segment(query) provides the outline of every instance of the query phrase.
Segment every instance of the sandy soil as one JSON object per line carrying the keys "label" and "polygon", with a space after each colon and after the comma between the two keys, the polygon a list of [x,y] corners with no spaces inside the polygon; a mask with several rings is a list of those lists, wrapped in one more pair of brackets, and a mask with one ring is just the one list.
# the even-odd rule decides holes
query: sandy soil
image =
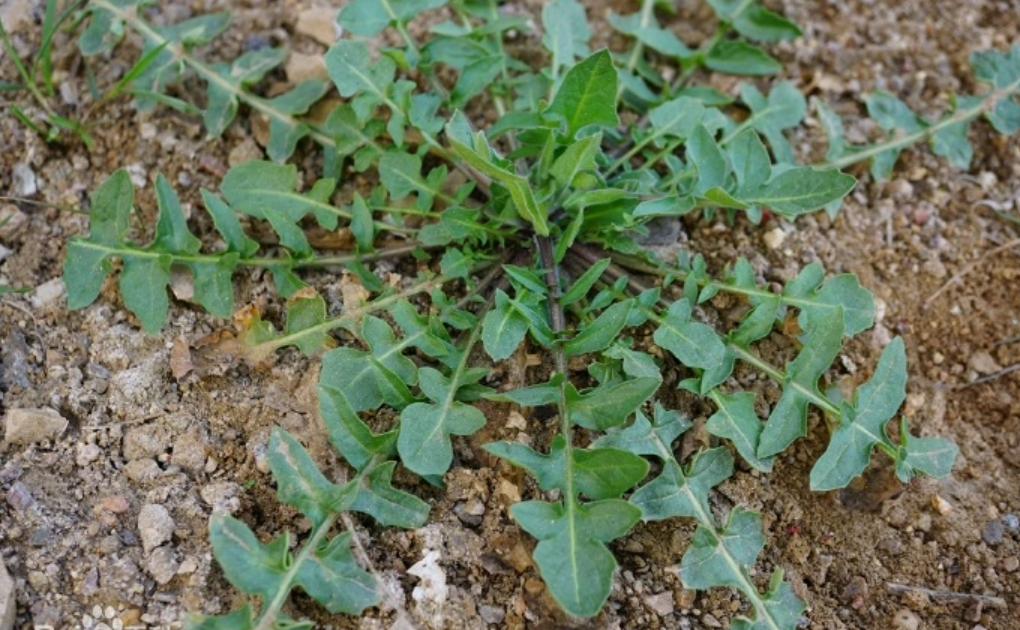
{"label": "sandy soil", "polygon": [[[815,629],[1020,629],[1020,412],[1020,372],[976,382],[1020,361],[1016,250],[1000,247],[1017,239],[1017,228],[979,202],[991,201],[1020,218],[1020,143],[977,124],[970,135],[977,152],[969,173],[954,172],[923,148],[906,153],[891,182],[875,183],[861,170],[861,183],[835,221],[821,215],[758,226],[685,223],[681,243],[705,254],[713,269],[746,255],[774,281],[788,280],[803,265],[819,259],[830,273],[854,271],[882,303],[879,323],[848,346],[828,378],[863,383],[892,334],[905,337],[911,362],[907,413],[916,432],[948,436],[962,448],[952,478],[897,486],[882,467],[852,491],[819,495],[808,492],[808,470],[825,446],[824,428],[814,418],[811,438],[797,442],[767,478],[743,469],[715,494],[716,508],[740,504],[764,513],[768,539],[759,574],[782,565],[809,608],[803,627]],[[0,297],[0,409],[51,409],[68,422],[49,439],[28,445],[3,443],[0,457],[0,558],[15,580],[19,605],[15,627],[81,627],[97,605],[124,624],[175,624],[186,611],[223,612],[242,601],[213,564],[205,532],[212,508],[226,508],[267,538],[285,528],[306,532],[308,523],[276,502],[264,456],[270,428],[278,424],[299,437],[328,472],[341,475],[343,466],[325,444],[315,409],[316,361],[285,351],[268,371],[217,361],[176,379],[170,367],[176,352],[229,325],[177,300],[162,335],[146,336],[110,287],[91,308],[68,314],[59,275],[65,241],[86,229],[84,217],[25,204],[0,203],[0,217],[12,217],[0,231],[0,283],[38,287],[31,294]],[[537,441],[549,438],[547,424],[531,417],[523,429],[507,422],[508,407],[487,406],[487,429],[458,445],[459,465],[448,474],[446,489],[413,487],[433,507],[429,526],[417,532],[386,530],[358,518],[355,523],[373,561],[419,628],[717,628],[747,606],[730,590],[695,593],[684,589],[674,571],[694,529],[689,521],[641,525],[613,547],[621,566],[609,605],[595,621],[574,623],[558,614],[528,557],[534,543],[508,518],[507,505],[534,490],[522,474],[485,456],[479,445],[525,431]],[[1020,5],[1013,1],[905,0],[898,2],[789,0],[774,4],[804,28],[803,39],[773,48],[786,65],[785,76],[849,117],[848,136],[859,141],[874,136],[875,128],[859,118],[862,92],[878,87],[891,90],[923,114],[943,111],[952,92],[972,89],[968,53],[1020,39]],[[115,168],[128,168],[139,187],[137,228],[143,235],[154,222],[153,179],[165,173],[189,206],[199,203],[199,187],[214,189],[227,165],[261,155],[259,123],[244,112],[221,139],[206,139],[197,119],[162,108],[142,115],[122,99],[90,115],[98,143],[91,152],[75,142],[47,145],[4,112],[0,119],[0,192],[75,207]],[[231,2],[235,25],[202,56],[227,59],[260,40],[286,44],[304,54],[321,54],[325,48],[293,28],[306,3]],[[438,550],[451,594],[441,610],[420,606],[410,595],[420,581],[406,572],[430,550]],[[83,65],[63,35],[57,46],[58,70],[65,84],[60,106],[81,116],[88,102]],[[713,31],[709,12],[699,1],[683,0],[670,26],[693,46]],[[331,628],[389,628],[394,613],[371,610],[364,618],[328,617],[298,594],[294,609]],[[278,318],[281,305],[261,273],[240,277],[238,294]],[[1002,598],[1005,607],[888,592],[887,583]],[[166,509],[168,544],[146,550],[139,515],[152,504]],[[604,25],[607,8],[629,13],[637,3],[588,1],[598,44],[623,45]],[[110,84],[133,63],[137,50],[129,44],[93,67],[100,84]],[[824,154],[820,127],[811,123],[790,138],[805,159]],[[170,22],[228,4],[205,0],[171,4],[158,13]],[[24,52],[36,45],[38,25],[30,20],[13,27],[15,44]],[[320,168],[319,152],[306,145],[296,160],[309,182]],[[776,334],[760,346],[776,362],[786,361],[794,349]],[[711,413],[707,404],[679,396],[674,402],[697,419]],[[774,402],[776,389],[741,372],[744,384]],[[337,279],[323,273],[310,276],[326,295],[337,291]],[[778,228],[785,238],[772,249],[762,236]],[[14,76],[11,62],[0,56],[0,79]],[[529,0],[514,9],[535,12],[541,3]],[[193,80],[181,92],[200,92]],[[210,228],[196,215],[194,228]]]}

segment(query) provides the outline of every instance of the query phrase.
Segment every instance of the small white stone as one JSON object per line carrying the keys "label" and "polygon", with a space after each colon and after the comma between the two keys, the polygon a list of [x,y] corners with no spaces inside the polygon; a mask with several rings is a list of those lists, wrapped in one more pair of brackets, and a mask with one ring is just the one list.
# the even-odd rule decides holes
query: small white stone
{"label": "small white stone", "polygon": [[991,374],[1000,370],[1001,366],[997,362],[987,351],[982,351],[972,355],[969,361],[969,366],[978,373],[984,375]]}
{"label": "small white stone", "polygon": [[9,575],[2,561],[0,561],[0,630],[12,630],[15,619],[16,607],[14,582]]}
{"label": "small white stone", "polygon": [[337,10],[326,7],[318,7],[300,11],[295,28],[297,32],[311,37],[326,46],[331,46],[339,37],[339,28],[335,20]]}
{"label": "small white stone", "polygon": [[36,174],[28,164],[23,162],[18,162],[13,166],[12,173],[13,192],[15,196],[22,197],[30,197],[38,192],[38,187]]}
{"label": "small white stone", "polygon": [[762,239],[767,248],[774,250],[780,248],[783,244],[786,238],[786,233],[780,228],[775,228],[763,234]]}
{"label": "small white stone", "polygon": [[920,620],[914,612],[905,608],[896,612],[893,617],[893,628],[896,630],[918,630],[920,624]]}
{"label": "small white stone", "polygon": [[665,591],[655,595],[648,595],[643,598],[644,603],[659,616],[664,617],[672,614],[675,609],[675,602],[671,591]]}
{"label": "small white stone", "polygon": [[34,291],[29,299],[33,307],[38,310],[48,307],[65,294],[65,286],[62,278],[54,278],[38,286]]}
{"label": "small white stone", "polygon": [[138,518],[138,528],[144,551],[148,553],[171,539],[175,525],[168,511],[164,506],[157,504],[147,504],[141,508]]}
{"label": "small white stone", "polygon": [[76,458],[76,462],[79,467],[86,467],[90,464],[98,459],[102,454],[102,450],[97,444],[80,444],[77,449]]}

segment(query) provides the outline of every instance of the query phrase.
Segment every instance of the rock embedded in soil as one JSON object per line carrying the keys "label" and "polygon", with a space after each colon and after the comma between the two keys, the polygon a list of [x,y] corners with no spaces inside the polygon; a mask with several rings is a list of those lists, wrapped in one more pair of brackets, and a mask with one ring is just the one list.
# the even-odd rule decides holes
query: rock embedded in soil
{"label": "rock embedded in soil", "polygon": [[175,551],[169,546],[160,546],[151,553],[146,566],[147,571],[158,584],[163,585],[168,583],[173,579],[177,572],[180,565],[177,560]]}
{"label": "rock embedded in soil", "polygon": [[20,482],[14,482],[11,486],[7,494],[7,502],[16,512],[26,512],[35,502],[33,496],[26,486]]}
{"label": "rock embedded in soil", "polygon": [[19,162],[14,165],[12,171],[12,189],[14,196],[21,197],[30,197],[38,192],[38,187],[36,175],[30,166],[24,162]]}
{"label": "rock embedded in soil", "polygon": [[164,506],[157,504],[146,504],[140,511],[138,518],[138,528],[143,548],[146,554],[155,549],[164,543],[170,541],[174,530],[175,524],[168,511]]}
{"label": "rock embedded in soil", "polygon": [[64,283],[62,278],[55,278],[36,287],[28,299],[36,311],[44,310],[52,306],[56,306],[57,301],[64,296],[66,292]]}
{"label": "rock embedded in soil", "polygon": [[338,36],[338,28],[335,24],[336,10],[325,7],[318,7],[305,10],[300,12],[295,27],[296,32],[309,36],[323,45],[330,46],[335,42]]}
{"label": "rock embedded in soil", "polygon": [[866,580],[860,576],[855,576],[848,584],[843,593],[843,601],[856,609],[863,606],[868,596],[868,585]]}
{"label": "rock embedded in soil", "polygon": [[7,571],[4,563],[0,560],[0,630],[12,630],[14,625],[15,618],[16,606],[14,583]]}
{"label": "rock embedded in soil", "polygon": [[1003,543],[1004,537],[1004,530],[1002,522],[998,520],[995,520],[988,522],[982,531],[981,536],[985,543],[991,546],[997,546]]}
{"label": "rock embedded in soil", "polygon": [[654,612],[661,617],[665,617],[674,613],[675,605],[672,591],[666,591],[653,595],[646,595],[643,599],[645,605]]}
{"label": "rock embedded in soil", "polygon": [[5,427],[4,441],[8,444],[30,444],[57,438],[67,429],[68,421],[57,412],[51,409],[12,409],[7,412],[4,423]]}
{"label": "rock embedded in soil", "polygon": [[998,371],[1002,368],[993,357],[987,351],[982,351],[976,353],[970,357],[968,364],[973,370],[982,375],[987,375]]}
{"label": "rock embedded in soil", "polygon": [[123,443],[123,456],[129,461],[156,457],[164,453],[170,448],[171,440],[170,430],[164,424],[153,423],[130,428],[126,431]]}
{"label": "rock embedded in soil", "polygon": [[1015,534],[1020,533],[1020,518],[1015,514],[1010,513],[1003,516],[1002,521],[1003,525],[1010,533]]}
{"label": "rock embedded in soil", "polygon": [[241,505],[240,497],[244,491],[239,484],[232,482],[214,482],[203,487],[200,491],[200,495],[204,502],[212,508],[213,513],[234,514],[240,509]]}
{"label": "rock embedded in soil", "polygon": [[918,630],[920,626],[920,620],[914,612],[908,609],[902,609],[893,614],[892,627],[896,630]]}
{"label": "rock embedded in soil", "polygon": [[490,605],[482,605],[479,609],[479,613],[483,621],[488,624],[497,625],[502,623],[506,614],[503,609],[499,607]]}
{"label": "rock embedded in soil", "polygon": [[773,250],[780,248],[785,241],[786,237],[785,231],[777,227],[765,233],[762,237],[762,239],[767,248]]}

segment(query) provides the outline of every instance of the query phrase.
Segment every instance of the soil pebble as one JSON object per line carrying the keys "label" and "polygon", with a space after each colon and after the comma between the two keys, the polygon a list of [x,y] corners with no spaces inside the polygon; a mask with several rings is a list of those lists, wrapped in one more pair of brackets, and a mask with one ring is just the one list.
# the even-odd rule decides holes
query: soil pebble
{"label": "soil pebble", "polygon": [[989,522],[988,522],[982,531],[982,539],[990,546],[997,546],[1003,543],[1004,537],[1004,530],[1002,522],[998,520],[994,520]]}
{"label": "soil pebble", "polygon": [[68,421],[57,412],[51,409],[12,409],[7,412],[5,419],[5,442],[9,444],[31,444],[59,437],[67,427]]}
{"label": "soil pebble", "polygon": [[505,611],[500,607],[489,605],[483,605],[479,607],[479,613],[483,621],[489,624],[497,625],[503,622],[505,615]]}
{"label": "soil pebble", "polygon": [[138,528],[144,552],[148,553],[171,539],[175,525],[168,511],[164,506],[157,504],[148,504],[142,507],[138,517]]}
{"label": "soil pebble", "polygon": [[672,591],[665,591],[655,595],[648,595],[643,598],[645,605],[658,615],[664,617],[671,615],[675,609],[675,605]]}
{"label": "soil pebble", "polygon": [[16,605],[14,586],[14,582],[9,575],[3,562],[0,562],[0,630],[12,630],[15,621]]}
{"label": "soil pebble", "polygon": [[170,546],[160,546],[153,551],[148,560],[146,568],[148,573],[157,583],[161,585],[169,583],[173,578],[177,572],[180,565],[177,560],[175,551]]}
{"label": "soil pebble", "polygon": [[894,613],[892,627],[896,630],[918,630],[920,626],[920,619],[914,612],[908,609],[902,609]]}
{"label": "soil pebble", "polygon": [[1003,516],[1002,521],[1003,525],[1010,533],[1015,534],[1020,533],[1020,518],[1015,514],[1010,513]]}
{"label": "soil pebble", "polygon": [[16,512],[25,512],[36,502],[28,488],[22,482],[14,482],[11,486],[7,494],[7,502]]}

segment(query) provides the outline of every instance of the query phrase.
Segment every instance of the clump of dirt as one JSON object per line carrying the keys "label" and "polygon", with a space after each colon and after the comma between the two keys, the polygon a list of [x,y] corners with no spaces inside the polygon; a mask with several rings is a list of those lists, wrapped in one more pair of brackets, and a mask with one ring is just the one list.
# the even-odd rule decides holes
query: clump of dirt
{"label": "clump of dirt", "polygon": [[[924,149],[907,151],[891,182],[873,183],[867,173],[835,221],[821,214],[759,226],[690,220],[681,225],[679,244],[703,253],[714,271],[744,255],[769,282],[784,282],[816,259],[831,273],[854,272],[880,301],[877,325],[847,347],[829,381],[864,382],[891,336],[904,336],[911,361],[907,413],[915,433],[951,437],[962,449],[951,479],[917,480],[903,490],[880,464],[854,489],[822,495],[808,492],[808,470],[827,444],[826,426],[813,417],[810,438],[798,442],[767,476],[741,469],[712,498],[718,516],[738,504],[763,512],[768,542],[754,577],[759,583],[781,566],[809,607],[803,626],[815,629],[927,628],[940,630],[1020,627],[1020,373],[999,373],[1018,362],[1018,295],[1009,290],[1020,274],[1015,227],[979,203],[988,199],[1008,208],[1020,179],[1020,145],[978,124],[970,135],[977,151],[970,173],[955,172]],[[111,624],[178,624],[187,611],[225,612],[243,601],[213,562],[205,531],[212,511],[234,513],[265,539],[287,528],[301,534],[310,524],[277,502],[265,459],[269,430],[279,424],[303,442],[328,474],[340,479],[346,469],[327,445],[316,408],[317,361],[283,351],[270,369],[256,370],[230,360],[203,362],[195,344],[228,324],[177,302],[161,335],[145,336],[109,283],[94,306],[70,314],[58,279],[66,238],[86,230],[85,217],[24,204],[0,205],[0,283],[37,287],[31,294],[0,297],[0,404],[3,409],[48,410],[67,421],[25,443],[2,445],[0,466],[0,559],[14,578],[19,605],[16,626],[84,627],[86,616]],[[398,474],[397,481],[431,503],[430,525],[415,532],[382,529],[366,518],[350,522],[389,595],[387,604],[359,619],[325,614],[300,593],[293,597],[295,611],[331,628],[388,628],[396,622],[431,628],[724,628],[748,605],[729,589],[698,593],[684,589],[675,570],[694,530],[690,521],[643,524],[613,547],[621,566],[609,603],[599,618],[586,622],[565,619],[549,597],[529,556],[535,543],[510,520],[507,506],[538,493],[529,477],[484,453],[480,445],[497,438],[546,445],[554,432],[547,419],[489,404],[485,430],[456,444],[457,464],[439,490]],[[862,118],[861,94],[873,88],[889,89],[923,114],[944,111],[952,93],[973,89],[968,53],[1017,41],[1020,17],[1007,3],[922,0],[888,3],[791,0],[773,5],[803,27],[804,38],[775,46],[788,78],[847,117],[847,136],[860,142],[877,136],[873,124]],[[227,165],[262,155],[256,118],[245,112],[220,139],[206,139],[198,119],[163,108],[140,114],[124,99],[92,113],[97,144],[91,152],[76,141],[48,145],[6,113],[0,120],[0,190],[76,207],[114,170],[126,167],[138,187],[138,234],[154,222],[153,179],[161,172],[175,185],[189,211],[202,187],[215,190]],[[209,59],[230,59],[249,47],[280,42],[305,55],[320,55],[324,47],[294,27],[309,2],[207,1],[163,6],[152,15],[168,22],[226,7],[234,12],[231,30],[198,54]],[[84,113],[88,85],[69,34],[59,34],[56,46],[63,106]],[[715,28],[705,3],[684,0],[667,25],[694,46]],[[239,276],[239,295],[277,317],[280,305],[261,272]],[[101,86],[111,84],[133,64],[138,46],[129,44],[91,66]],[[605,25],[607,10],[636,11],[637,3],[586,2],[598,45],[624,45]],[[821,130],[809,123],[790,138],[804,159],[824,154]],[[39,12],[28,6],[29,17],[13,29],[14,46],[25,54],[37,45]],[[766,412],[779,392],[748,370],[736,374]],[[794,356],[790,340],[776,333],[759,347],[775,363]],[[297,163],[307,183],[321,168],[320,152],[309,146]],[[499,367],[516,385],[534,377],[536,369],[523,360]],[[340,279],[321,272],[311,279],[337,306]],[[674,404],[699,421],[711,412],[706,405],[679,395]],[[542,3],[523,0],[507,9],[536,16]],[[0,76],[13,78],[12,62],[2,57]],[[723,315],[731,305],[719,300],[709,306]],[[716,87],[729,91],[736,82],[722,78]],[[954,601],[949,593],[981,595]],[[199,93],[193,80],[179,89]]]}

